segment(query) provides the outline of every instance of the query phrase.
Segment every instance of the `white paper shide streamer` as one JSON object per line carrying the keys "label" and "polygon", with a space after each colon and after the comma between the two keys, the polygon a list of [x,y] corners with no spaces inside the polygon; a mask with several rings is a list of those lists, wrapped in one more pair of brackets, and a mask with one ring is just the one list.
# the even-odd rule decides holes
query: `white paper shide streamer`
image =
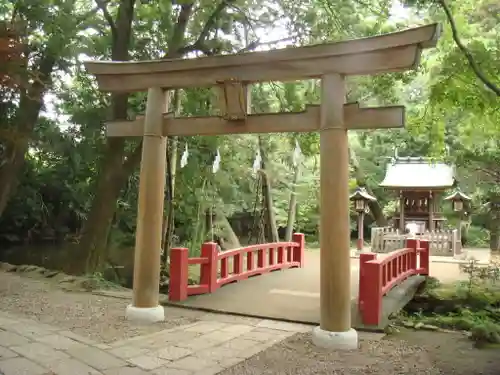
{"label": "white paper shide streamer", "polygon": [[253,174],[256,175],[257,173],[261,168],[262,162],[262,158],[260,152],[260,150],[257,150],[255,158],[253,164],[252,168],[253,170]]}
{"label": "white paper shide streamer", "polygon": [[301,149],[297,140],[295,140],[295,148],[293,154],[293,163],[294,167],[297,167],[301,156]]}
{"label": "white paper shide streamer", "polygon": [[180,163],[180,167],[183,168],[187,165],[188,157],[189,155],[187,142],[185,145],[185,148],[181,157]]}
{"label": "white paper shide streamer", "polygon": [[213,163],[212,170],[212,171],[214,174],[219,170],[220,166],[221,158],[219,148],[217,148],[216,156]]}

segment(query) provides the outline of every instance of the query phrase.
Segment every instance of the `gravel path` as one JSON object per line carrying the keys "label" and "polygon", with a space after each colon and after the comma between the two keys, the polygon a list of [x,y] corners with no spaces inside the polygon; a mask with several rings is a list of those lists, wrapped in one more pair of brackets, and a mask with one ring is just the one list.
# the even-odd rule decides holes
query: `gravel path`
{"label": "gravel path", "polygon": [[76,333],[104,343],[126,338],[160,331],[171,327],[195,322],[202,313],[185,309],[165,308],[165,314],[169,317],[167,321],[152,325],[137,325],[125,320],[124,315],[125,309],[129,301],[105,296],[99,296],[83,292],[66,292],[46,279],[33,278],[0,271],[0,310],[33,319],[54,326],[63,327]]}
{"label": "gravel path", "polygon": [[388,374],[436,375],[441,374],[440,370],[433,366],[426,352],[421,348],[408,345],[405,341],[369,340],[363,338],[361,333],[361,347],[360,351],[344,352],[333,352],[315,347],[311,342],[310,333],[305,334],[297,334],[288,339],[253,357],[248,360],[220,373],[219,375],[276,375],[280,374],[293,375],[299,375],[368,374],[390,375]]}
{"label": "gravel path", "polygon": [[472,347],[472,343],[461,334],[421,331],[410,331],[392,336],[387,336],[381,340],[370,340],[364,333],[360,333],[361,350],[349,352],[333,352],[312,346],[310,334],[299,333],[239,364],[218,374],[219,375],[346,375],[368,374],[387,375],[425,375],[500,375],[500,350],[496,348],[479,350]]}

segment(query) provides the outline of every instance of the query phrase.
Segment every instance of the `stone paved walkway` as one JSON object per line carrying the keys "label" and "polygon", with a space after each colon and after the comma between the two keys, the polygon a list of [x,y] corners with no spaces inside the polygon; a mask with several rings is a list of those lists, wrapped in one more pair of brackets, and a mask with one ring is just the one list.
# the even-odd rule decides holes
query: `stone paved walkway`
{"label": "stone paved walkway", "polygon": [[211,314],[204,315],[200,321],[151,334],[105,344],[95,342],[66,330],[0,312],[0,374],[5,375],[141,375],[145,374],[162,375],[211,375],[233,366],[283,340],[298,332],[310,331],[310,326]]}

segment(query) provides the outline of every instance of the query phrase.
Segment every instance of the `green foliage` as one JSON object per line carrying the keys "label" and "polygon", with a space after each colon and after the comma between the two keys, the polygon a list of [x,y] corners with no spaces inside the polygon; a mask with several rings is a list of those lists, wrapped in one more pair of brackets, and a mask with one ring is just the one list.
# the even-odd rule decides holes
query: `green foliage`
{"label": "green foliage", "polygon": [[[19,0],[0,5],[0,18],[9,19],[15,15],[27,23],[28,77],[38,76],[44,62],[53,62],[42,85],[42,110],[27,133],[29,148],[18,177],[20,182],[0,219],[0,242],[10,246],[14,243],[36,244],[80,241],[82,228],[96,194],[98,167],[110,148],[105,139],[104,123],[109,116],[110,97],[98,90],[95,81],[81,66],[84,59],[111,59],[112,32],[103,12],[94,1],[72,0]],[[349,141],[358,158],[367,183],[388,215],[394,211],[394,196],[378,186],[383,177],[386,165],[397,147],[400,155],[446,158],[457,165],[462,188],[474,197],[472,223],[467,235],[471,246],[485,246],[494,227],[493,213],[482,205],[500,183],[500,116],[498,99],[480,84],[446,30],[438,47],[424,54],[421,67],[413,72],[349,78],[347,100],[369,105],[406,104],[407,127],[403,130],[351,132]],[[190,48],[189,55],[236,52],[247,46],[286,37],[285,45],[299,45],[367,36],[405,28],[417,16],[424,20],[444,21],[443,14],[428,1],[410,2],[409,20],[393,21],[388,17],[391,1],[334,0],[281,1],[237,0],[220,13],[206,36],[204,48]],[[257,136],[240,136],[179,138],[177,161],[187,144],[189,151],[188,165],[177,170],[175,182],[175,242],[197,249],[207,239],[206,210],[213,206],[233,222],[238,235],[244,239],[261,206],[252,164],[257,148]],[[319,217],[319,138],[317,133],[272,135],[263,136],[269,160],[265,169],[271,180],[277,226],[286,227],[294,170],[291,162],[295,141],[299,142],[303,155],[300,178],[295,189],[298,205],[295,229],[306,233],[309,244],[317,240]],[[158,59],[170,53],[179,35],[174,33],[184,2],[150,1],[136,3],[129,54],[133,60]],[[496,5],[490,0],[453,2],[453,10],[464,41],[485,73],[492,77],[500,76],[499,28],[495,13],[487,10]],[[266,83],[252,86],[252,109],[253,113],[303,110],[306,105],[320,103],[320,89],[318,79],[300,82]],[[121,190],[116,206],[109,243],[110,247],[133,247],[137,215],[138,170],[134,170]],[[180,116],[202,116],[215,114],[214,91],[206,88],[180,90]],[[181,45],[194,46],[219,2],[200,0],[195,2]],[[0,89],[0,131],[21,129],[20,93]],[[127,111],[130,119],[145,111],[145,93],[130,95]],[[222,156],[221,170],[213,175],[211,167],[217,148]],[[0,172],[6,157],[6,141],[0,137]],[[122,1],[109,1],[107,10],[114,18]],[[136,140],[125,140],[126,151],[134,149]],[[352,189],[356,183],[353,173],[350,183]],[[446,156],[445,145],[449,146],[450,152]],[[367,227],[373,219],[366,217]],[[454,213],[444,212],[450,219]],[[276,43],[265,45],[274,49]]]}
{"label": "green foliage", "polygon": [[461,270],[467,275],[467,280],[453,285],[442,285],[435,280],[428,280],[424,288],[406,309],[407,314],[399,318],[407,322],[428,324],[448,329],[460,330],[469,332],[469,338],[475,342],[478,347],[487,344],[500,344],[500,264],[493,262],[485,266],[478,264],[477,260],[473,259],[461,266]]}

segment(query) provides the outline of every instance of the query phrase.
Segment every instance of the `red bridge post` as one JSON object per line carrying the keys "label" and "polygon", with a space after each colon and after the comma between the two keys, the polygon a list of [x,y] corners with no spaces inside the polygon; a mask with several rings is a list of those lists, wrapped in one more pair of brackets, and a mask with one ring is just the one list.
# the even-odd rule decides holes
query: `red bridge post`
{"label": "red bridge post", "polygon": [[423,275],[428,276],[430,272],[430,244],[428,240],[420,240],[420,248],[418,249],[419,253],[420,265],[419,270],[419,274]]}
{"label": "red bridge post", "polygon": [[381,319],[382,287],[382,268],[380,264],[376,263],[369,263],[371,260],[376,260],[377,255],[373,253],[360,253],[359,294],[359,309],[362,316],[363,324],[370,325],[378,325]]}
{"label": "red bridge post", "polygon": [[417,239],[407,239],[406,242],[406,248],[413,249],[413,250],[410,254],[410,268],[414,270],[417,270],[417,266],[418,250],[417,250],[420,246],[420,241]]}
{"label": "red bridge post", "polygon": [[305,249],[305,235],[301,233],[294,233],[292,237],[292,241],[295,242],[299,244],[299,246],[294,248],[293,252],[293,256],[292,260],[300,263],[300,268],[304,267]]}
{"label": "red bridge post", "polygon": [[218,287],[217,281],[218,273],[218,251],[217,244],[213,242],[202,243],[201,252],[201,257],[205,258],[209,261],[201,265],[200,276],[200,284],[204,286],[208,286],[208,293],[214,292]]}
{"label": "red bridge post", "polygon": [[170,275],[169,286],[169,301],[181,301],[187,299],[188,285],[188,248],[172,248],[170,254],[170,262],[169,271]]}

